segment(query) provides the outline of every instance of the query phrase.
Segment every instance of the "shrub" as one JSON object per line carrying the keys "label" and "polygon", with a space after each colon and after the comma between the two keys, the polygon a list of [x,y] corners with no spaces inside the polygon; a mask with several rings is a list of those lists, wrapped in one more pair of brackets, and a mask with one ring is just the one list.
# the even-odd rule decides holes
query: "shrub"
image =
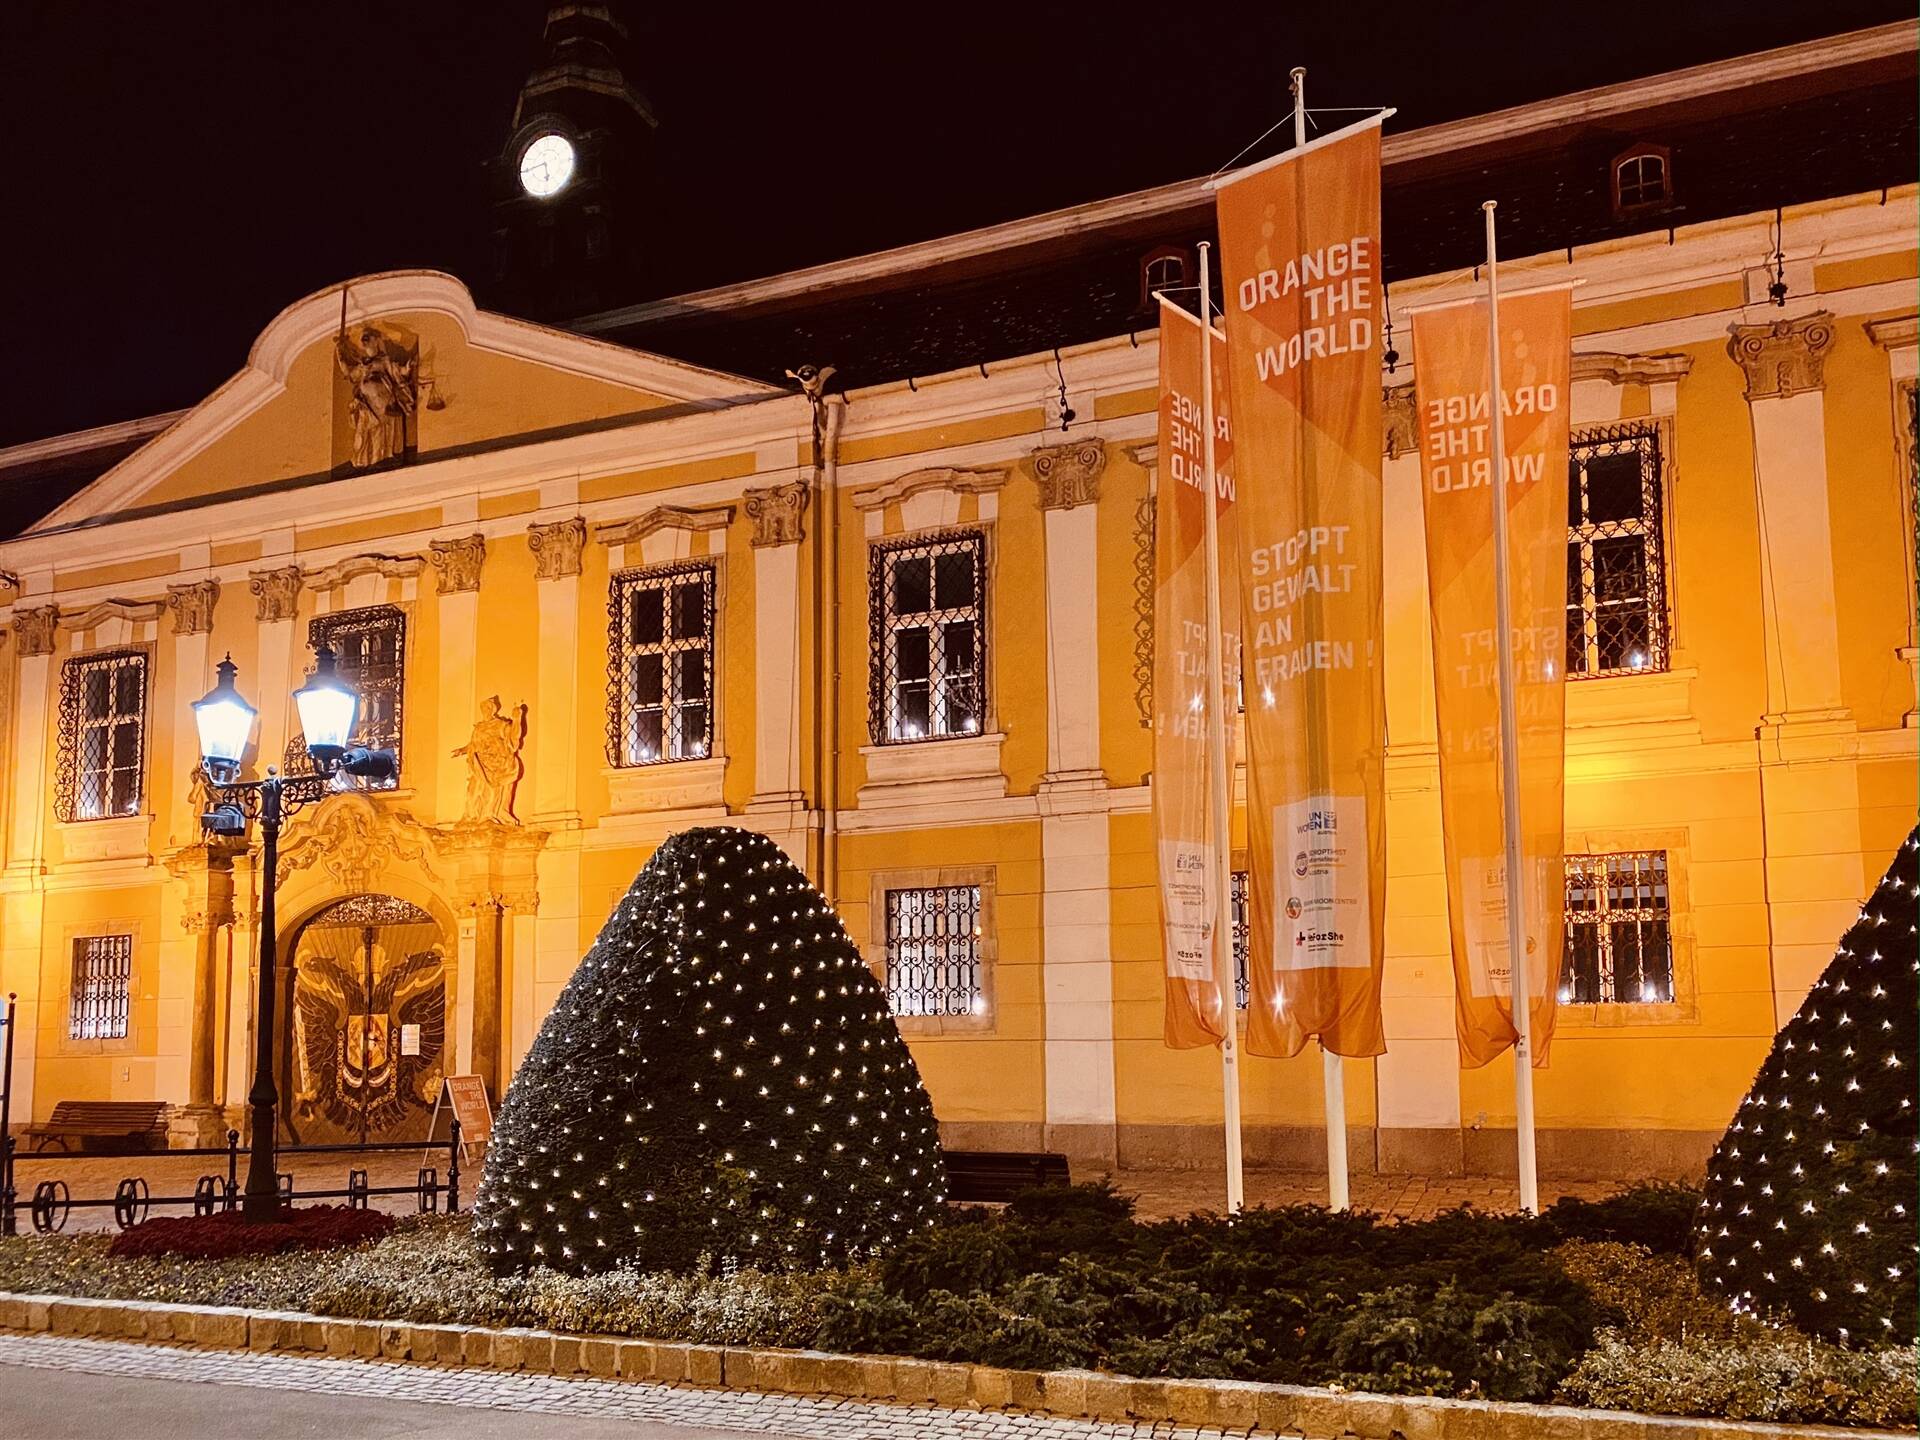
{"label": "shrub", "polygon": [[1674,1182],[1654,1181],[1630,1186],[1603,1200],[1589,1201],[1566,1196],[1547,1208],[1540,1217],[1542,1225],[1555,1239],[1609,1241],[1639,1246],[1657,1254],[1690,1255],[1702,1194],[1697,1187]]}
{"label": "shrub", "polygon": [[651,857],[564,988],[501,1103],[477,1196],[474,1221],[490,1266],[502,1276],[544,1265],[578,1275],[631,1267],[685,1272],[715,1258],[764,1269],[823,1268],[874,1255],[929,1224],[944,1198],[945,1176],[930,1102],[876,979],[831,908],[776,844],[761,834],[704,826],[672,836]]}
{"label": "shrub", "polygon": [[1747,1333],[1765,1333],[1757,1321],[1735,1314],[1723,1299],[1703,1293],[1691,1264],[1680,1256],[1656,1254],[1641,1246],[1605,1241],[1573,1241],[1557,1246],[1552,1253],[1568,1275],[1586,1287],[1598,1306],[1618,1317],[1621,1334],[1634,1343],[1659,1340],[1724,1339]]}
{"label": "shrub", "polygon": [[1459,1211],[1425,1222],[1384,1223],[1371,1216],[1297,1207],[1142,1224],[1131,1219],[1131,1203],[1104,1184],[1024,1194],[1000,1214],[972,1211],[910,1238],[877,1265],[821,1298],[818,1345],[1022,1367],[1097,1366],[1139,1375],[1204,1376],[1304,1383],[1336,1380],[1442,1393],[1540,1399],[1590,1343],[1603,1311],[1540,1245],[1539,1222]]}
{"label": "shrub", "polygon": [[239,1211],[202,1216],[162,1217],[142,1222],[116,1234],[108,1251],[117,1258],[170,1255],[211,1259],[278,1254],[298,1250],[328,1250],[357,1245],[383,1237],[394,1228],[395,1218],[378,1211],[340,1206],[317,1206],[286,1209],[284,1220],[261,1224],[249,1223]]}
{"label": "shrub", "polygon": [[1565,1403],[1651,1413],[1791,1423],[1910,1426],[1916,1422],[1915,1375],[1920,1353],[1911,1347],[1862,1354],[1788,1332],[1745,1334],[1735,1340],[1706,1338],[1638,1344],[1609,1329],[1563,1380],[1557,1398]]}

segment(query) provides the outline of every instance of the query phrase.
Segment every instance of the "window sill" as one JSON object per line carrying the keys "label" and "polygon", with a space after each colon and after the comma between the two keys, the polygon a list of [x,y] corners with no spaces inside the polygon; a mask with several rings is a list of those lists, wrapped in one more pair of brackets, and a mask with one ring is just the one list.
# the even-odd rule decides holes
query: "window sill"
{"label": "window sill", "polygon": [[880,807],[1001,798],[1008,792],[1001,757],[1006,734],[998,732],[971,736],[951,737],[896,744],[862,746],[860,752],[866,765],[866,780],[857,793],[858,808]]}
{"label": "window sill", "polygon": [[896,1026],[903,1037],[928,1038],[967,1036],[991,1036],[994,1032],[994,1018],[989,1010],[979,1014],[930,1016],[924,1015],[894,1016]]}
{"label": "window sill", "polygon": [[608,813],[615,815],[643,814],[665,810],[711,809],[723,805],[723,787],[727,756],[713,755],[704,758],[662,762],[633,766],[608,766],[603,769],[608,788]]}
{"label": "window sill", "polygon": [[63,860],[70,863],[118,860],[146,856],[152,818],[150,814],[141,814],[108,818],[56,822],[55,828],[60,840]]}
{"label": "window sill", "polygon": [[1697,1024],[1699,1018],[1697,1006],[1689,997],[1682,996],[1673,1001],[1635,1002],[1562,1002],[1557,1006],[1556,1033]]}

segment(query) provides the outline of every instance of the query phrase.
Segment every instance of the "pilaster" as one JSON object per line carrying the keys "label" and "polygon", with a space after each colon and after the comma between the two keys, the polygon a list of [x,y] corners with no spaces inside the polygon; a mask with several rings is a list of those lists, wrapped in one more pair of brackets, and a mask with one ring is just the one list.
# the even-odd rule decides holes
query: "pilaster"
{"label": "pilaster", "polygon": [[806,865],[809,814],[803,786],[801,680],[805,638],[798,620],[805,610],[800,561],[810,494],[807,481],[797,480],[780,485],[744,490],[744,510],[753,524],[752,551],[755,617],[754,688],[755,719],[754,792],[745,809],[747,822],[765,831],[801,865]]}
{"label": "pilaster", "polygon": [[1099,746],[1097,514],[1107,451],[1104,441],[1091,439],[1035,450],[1026,463],[1037,485],[1045,535],[1047,770],[1040,783],[1043,866],[1043,996],[1046,1042],[1046,1144],[1083,1160],[1112,1162],[1117,1154],[1116,1056],[1111,943],[1110,832]]}
{"label": "pilaster", "polygon": [[1824,408],[1825,358],[1835,339],[1832,315],[1817,313],[1733,328],[1727,352],[1743,369],[1752,424],[1757,508],[1761,541],[1762,620],[1767,670],[1767,708],[1759,723],[1761,789],[1771,930],[1776,1022],[1791,1014],[1831,955],[1833,938],[1850,924],[1870,877],[1862,848],[1856,728],[1842,692]]}
{"label": "pilaster", "polygon": [[576,828],[580,822],[575,804],[578,763],[579,640],[582,551],[586,536],[585,523],[577,516],[555,522],[529,526],[529,543],[536,557],[538,648],[538,684],[534,731],[532,821],[550,828]]}
{"label": "pilaster", "polygon": [[539,857],[549,838],[547,831],[484,819],[440,827],[434,831],[435,852],[448,864],[456,907],[459,913],[453,1048],[457,1072],[480,1075],[495,1104],[521,1050],[508,1054],[502,1042],[507,1032],[505,982],[510,971],[533,968],[534,955],[508,948],[513,916],[534,916],[540,908]]}

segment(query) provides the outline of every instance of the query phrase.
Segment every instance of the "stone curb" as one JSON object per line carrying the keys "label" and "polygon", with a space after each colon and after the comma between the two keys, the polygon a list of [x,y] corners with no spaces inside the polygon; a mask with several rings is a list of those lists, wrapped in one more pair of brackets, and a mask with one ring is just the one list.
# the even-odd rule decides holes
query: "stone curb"
{"label": "stone curb", "polygon": [[974,1365],[800,1350],[727,1347],[537,1330],[328,1318],[298,1313],[0,1292],[0,1330],[82,1337],[189,1344],[212,1349],[309,1354],[787,1394],[831,1396],[955,1408],[1008,1409],[1108,1421],[1136,1420],[1273,1432],[1322,1440],[1759,1440],[1898,1440],[1904,1432],[1648,1416],[1564,1407],[1341,1392],[1309,1387],[1213,1380],[1147,1380],[1083,1370],[1038,1372]]}

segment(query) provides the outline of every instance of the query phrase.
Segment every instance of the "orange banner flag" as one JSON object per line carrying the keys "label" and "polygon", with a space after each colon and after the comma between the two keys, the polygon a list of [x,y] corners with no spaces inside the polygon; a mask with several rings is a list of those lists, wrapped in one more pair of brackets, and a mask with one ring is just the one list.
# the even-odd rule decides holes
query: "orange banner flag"
{"label": "orange banner flag", "polygon": [[[1221,923],[1212,866],[1227,863],[1232,837],[1214,835],[1209,791],[1204,441],[1200,320],[1162,297],[1160,304],[1160,399],[1155,517],[1153,823],[1165,957],[1165,1044],[1176,1049],[1220,1044],[1232,1012],[1217,983],[1213,936]],[[1234,558],[1232,444],[1225,404],[1225,338],[1213,329],[1216,526],[1221,557],[1221,614],[1225,720],[1231,738],[1239,683],[1238,597],[1231,582]]]}
{"label": "orange banner flag", "polygon": [[1334,1054],[1365,1057],[1385,1052],[1380,1002],[1383,953],[1385,855],[1381,544],[1382,413],[1378,337],[1381,121],[1378,116],[1219,182],[1218,220],[1226,280],[1225,311],[1240,480],[1239,516],[1248,767],[1250,1048],[1258,1054],[1293,1055],[1314,1035]]}
{"label": "orange banner flag", "polygon": [[[1463,1066],[1481,1067],[1516,1042],[1512,1013],[1500,748],[1488,311],[1484,298],[1413,311],[1415,364],[1433,641],[1442,807],[1459,1044]],[[1546,1063],[1555,1018],[1564,926],[1564,711],[1571,291],[1558,287],[1501,295],[1500,318],[1515,733],[1517,741],[1531,1047],[1536,1067]]]}

